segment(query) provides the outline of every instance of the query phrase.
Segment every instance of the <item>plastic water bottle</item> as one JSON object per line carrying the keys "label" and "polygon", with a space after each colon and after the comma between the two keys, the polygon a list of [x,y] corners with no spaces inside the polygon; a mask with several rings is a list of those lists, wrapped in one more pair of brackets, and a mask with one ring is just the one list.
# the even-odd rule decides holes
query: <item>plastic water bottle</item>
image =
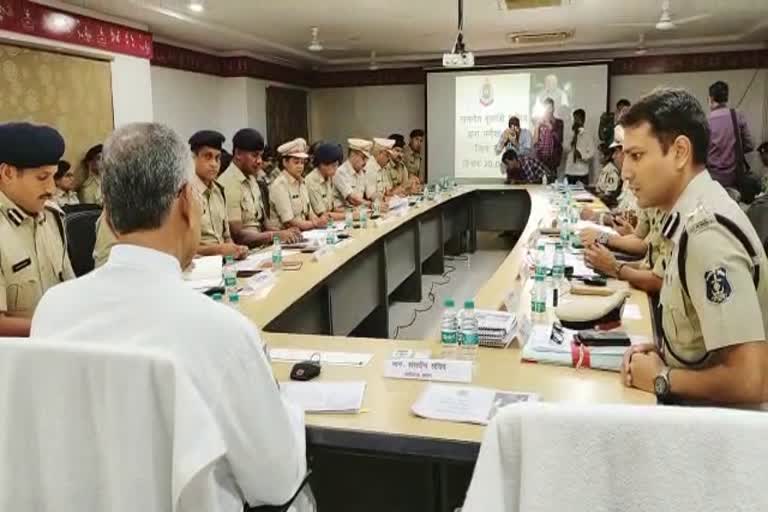
{"label": "plastic water bottle", "polygon": [[225,291],[227,298],[233,292],[237,292],[237,272],[233,256],[226,256],[223,268],[223,276]]}
{"label": "plastic water bottle", "polygon": [[444,308],[441,321],[441,337],[442,357],[449,359],[455,358],[458,344],[458,328],[457,313],[454,300],[449,298],[444,301]]}
{"label": "plastic water bottle", "polygon": [[473,300],[466,300],[464,304],[464,309],[460,321],[462,359],[474,361],[476,358],[479,345],[479,324],[474,310],[475,306]]}
{"label": "plastic water bottle", "polygon": [[354,219],[353,218],[353,211],[351,208],[347,208],[345,212],[345,229],[350,230],[353,228]]}
{"label": "plastic water bottle", "polygon": [[280,238],[278,235],[273,236],[272,259],[272,268],[274,272],[280,271],[282,267],[283,257],[281,243]]}
{"label": "plastic water bottle", "polygon": [[544,185],[546,187],[548,184],[548,179],[546,173],[543,173],[542,176],[542,185]]}
{"label": "plastic water bottle", "polygon": [[531,317],[535,324],[537,323],[546,321],[546,313],[547,291],[543,275],[537,274],[535,277],[534,286],[531,295]]}
{"label": "plastic water bottle", "polygon": [[332,246],[336,244],[337,242],[337,238],[335,230],[333,225],[329,224],[327,227],[326,232],[326,245],[328,246]]}
{"label": "plastic water bottle", "polygon": [[367,228],[367,206],[363,205],[362,204],[359,208],[359,212],[360,226],[363,230]]}
{"label": "plastic water bottle", "polygon": [[557,308],[559,301],[560,291],[564,277],[565,261],[564,249],[561,242],[556,242],[552,271],[552,283],[553,297],[552,306]]}
{"label": "plastic water bottle", "polygon": [[560,240],[564,248],[566,247],[570,247],[571,235],[571,228],[570,217],[567,213],[560,219]]}
{"label": "plastic water bottle", "polygon": [[539,242],[537,246],[536,258],[535,263],[535,275],[546,275],[547,271],[546,252],[545,245],[543,242]]}
{"label": "plastic water bottle", "polygon": [[375,217],[379,217],[381,214],[381,204],[379,200],[378,199],[374,201],[373,206],[373,211],[372,215]]}

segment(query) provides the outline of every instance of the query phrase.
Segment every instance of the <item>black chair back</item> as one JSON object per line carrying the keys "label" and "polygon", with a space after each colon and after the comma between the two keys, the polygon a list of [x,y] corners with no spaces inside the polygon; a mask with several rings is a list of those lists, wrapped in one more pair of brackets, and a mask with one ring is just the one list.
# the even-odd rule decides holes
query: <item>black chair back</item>
{"label": "black chair back", "polygon": [[746,212],[747,215],[754,227],[766,252],[768,252],[768,194],[764,194],[753,201]]}
{"label": "black chair back", "polygon": [[[101,208],[84,208],[80,211],[68,212],[66,216],[66,226],[69,256],[75,275],[79,277],[89,272],[94,269],[93,251],[95,246],[96,238],[96,223],[101,213]],[[78,206],[88,206],[86,205],[75,205]]]}

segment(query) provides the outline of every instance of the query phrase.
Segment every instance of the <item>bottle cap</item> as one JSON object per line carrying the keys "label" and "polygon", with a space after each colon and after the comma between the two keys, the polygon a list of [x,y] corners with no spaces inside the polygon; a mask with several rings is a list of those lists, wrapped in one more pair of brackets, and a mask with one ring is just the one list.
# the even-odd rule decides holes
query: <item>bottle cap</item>
{"label": "bottle cap", "polygon": [[223,299],[223,297],[221,293],[215,293],[212,295],[212,299],[217,302],[221,302]]}
{"label": "bottle cap", "polygon": [[469,299],[471,300],[466,300],[464,303],[464,308],[467,309],[474,309],[475,305],[473,300]]}
{"label": "bottle cap", "polygon": [[444,307],[455,307],[455,303],[453,299],[449,298],[444,300]]}

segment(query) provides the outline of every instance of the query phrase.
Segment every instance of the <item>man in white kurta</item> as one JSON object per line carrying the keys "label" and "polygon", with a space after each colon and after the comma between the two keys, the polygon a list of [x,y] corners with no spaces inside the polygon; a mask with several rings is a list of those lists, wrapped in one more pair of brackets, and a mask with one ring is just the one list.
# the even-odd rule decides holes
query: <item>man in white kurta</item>
{"label": "man in white kurta", "polygon": [[[303,413],[282,401],[257,330],[243,315],[189,288],[182,279],[182,269],[192,257],[199,241],[201,206],[192,185],[193,168],[188,148],[172,130],[155,124],[135,124],[118,129],[104,145],[103,174],[106,210],[118,239],[105,266],[44,296],[33,319],[32,338],[147,347],[167,351],[187,372],[218,423],[227,451],[215,469],[221,511],[241,512],[245,501],[253,506],[285,503],[294,495],[306,471]],[[141,202],[148,207],[138,213],[130,204],[139,204],[137,194],[158,194]],[[69,312],[85,310],[90,313],[74,322]],[[139,180],[147,187],[132,186]]]}

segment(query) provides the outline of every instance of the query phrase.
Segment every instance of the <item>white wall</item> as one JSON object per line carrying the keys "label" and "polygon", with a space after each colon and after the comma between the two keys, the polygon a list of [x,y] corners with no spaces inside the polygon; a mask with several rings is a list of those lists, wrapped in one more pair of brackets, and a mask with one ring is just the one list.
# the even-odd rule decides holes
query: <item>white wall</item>
{"label": "white wall", "polygon": [[391,133],[402,133],[405,137],[414,128],[425,128],[425,85],[394,85],[392,86],[373,86],[315,89],[310,92],[310,121],[311,139],[316,140],[330,140],[344,143],[348,137],[370,138],[375,137],[385,137]]}

